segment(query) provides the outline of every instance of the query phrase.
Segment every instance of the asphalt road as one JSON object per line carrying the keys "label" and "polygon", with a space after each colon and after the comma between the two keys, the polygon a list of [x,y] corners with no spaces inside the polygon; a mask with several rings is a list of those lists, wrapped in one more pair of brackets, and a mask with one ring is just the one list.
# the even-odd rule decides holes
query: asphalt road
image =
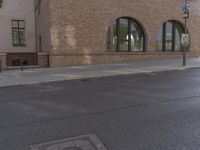
{"label": "asphalt road", "polygon": [[30,145],[34,144],[92,133],[97,135],[109,150],[200,150],[200,69],[193,69],[182,71],[173,71],[112,77],[87,80],[78,80],[48,83],[23,86],[19,86],[0,88],[0,150],[30,150]]}

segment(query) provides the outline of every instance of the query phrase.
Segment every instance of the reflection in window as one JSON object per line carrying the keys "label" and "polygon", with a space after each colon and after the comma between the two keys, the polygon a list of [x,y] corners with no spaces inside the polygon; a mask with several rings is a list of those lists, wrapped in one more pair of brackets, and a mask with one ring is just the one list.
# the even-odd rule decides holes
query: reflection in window
{"label": "reflection in window", "polygon": [[166,31],[166,35],[165,33],[166,38],[165,36],[166,41],[165,45],[166,49],[164,50],[168,51],[171,51],[172,50],[173,42],[173,37],[172,36],[173,32],[172,29],[173,31],[173,26],[172,22],[167,22],[165,25]]}
{"label": "reflection in window", "polygon": [[118,39],[119,47],[120,51],[128,51],[129,37],[129,31],[128,27],[129,27],[128,19],[124,18],[120,18],[118,22],[119,22],[118,35]]}
{"label": "reflection in window", "polygon": [[184,33],[184,27],[179,23],[175,21],[169,21],[165,23],[159,28],[159,30],[156,36],[156,50],[159,51],[180,51],[182,50],[181,41],[181,34]]}
{"label": "reflection in window", "polygon": [[112,25],[109,27],[108,33],[108,37],[109,41],[108,39],[108,45],[107,45],[109,50],[112,51],[116,51],[117,47],[117,23],[115,20]]}
{"label": "reflection in window", "polygon": [[159,29],[159,30],[156,35],[156,50],[158,51],[162,51],[163,49],[163,27],[162,25]]}
{"label": "reflection in window", "polygon": [[130,18],[120,18],[113,22],[113,24],[109,27],[108,36],[108,50],[111,51],[116,51],[125,52],[130,51],[137,52],[144,51],[144,42],[145,38],[144,37],[144,33],[142,29],[138,23],[134,20]]}

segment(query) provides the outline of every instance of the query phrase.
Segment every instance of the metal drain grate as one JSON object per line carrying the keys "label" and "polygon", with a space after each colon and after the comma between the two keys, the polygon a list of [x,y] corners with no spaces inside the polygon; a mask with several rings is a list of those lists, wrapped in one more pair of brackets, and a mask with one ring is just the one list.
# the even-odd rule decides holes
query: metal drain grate
{"label": "metal drain grate", "polygon": [[52,141],[46,143],[36,144],[31,146],[31,150],[107,150],[107,149],[96,135],[92,134],[87,134],[89,135],[84,135],[76,137],[64,139],[60,140]]}

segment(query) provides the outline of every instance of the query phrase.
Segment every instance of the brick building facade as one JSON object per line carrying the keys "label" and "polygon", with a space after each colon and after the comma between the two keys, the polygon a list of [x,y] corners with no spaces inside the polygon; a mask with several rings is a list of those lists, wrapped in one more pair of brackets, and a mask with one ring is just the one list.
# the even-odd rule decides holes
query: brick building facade
{"label": "brick building facade", "polygon": [[[30,0],[25,3],[20,0],[9,0],[5,1],[3,0],[0,9],[0,17],[2,21],[0,23],[0,54],[0,61],[3,67],[15,65],[19,65],[19,59],[22,59],[26,65],[30,65],[51,66],[51,67],[84,64],[109,63],[136,60],[161,58],[170,57],[181,57],[183,48],[180,43],[180,38],[185,29],[181,8],[185,0],[153,0],[149,1],[145,0],[83,0]],[[191,13],[187,29],[190,35],[190,45],[188,48],[188,55],[200,56],[200,0],[189,0],[191,7]]]}
{"label": "brick building facade", "polygon": [[[180,37],[185,29],[181,9],[184,0],[153,0],[149,1],[143,0],[138,1],[136,0],[69,0],[30,0],[25,3],[20,0],[13,1],[9,0],[1,2],[0,17],[2,21],[0,23],[0,35],[0,61],[3,67],[15,65],[19,65],[19,60],[23,59],[25,65],[56,66],[63,66],[81,64],[88,64],[118,62],[145,59],[150,59],[182,56],[181,52],[183,48],[180,44]],[[200,33],[200,0],[189,0],[191,7],[191,15],[188,24],[188,30],[190,34],[190,45],[188,48],[188,55],[193,55],[198,56],[200,53],[200,41],[199,37]]]}
{"label": "brick building facade", "polygon": [[[92,0],[44,0],[40,1],[36,0],[36,21],[36,26],[37,48],[40,52],[49,54],[49,62],[50,66],[63,66],[81,64],[105,63],[126,61],[142,59],[168,57],[176,57],[181,56],[180,34],[184,32],[184,22],[181,8],[185,1],[183,0],[153,0],[149,1],[145,0]],[[191,15],[188,24],[188,30],[190,34],[190,45],[188,48],[188,55],[199,55],[200,51],[200,18],[199,14],[200,4],[199,0],[191,0],[189,2],[192,8]],[[114,23],[115,24],[112,30],[119,33],[110,38],[110,30]],[[110,50],[108,45],[112,43],[119,48]],[[143,50],[140,51],[142,44],[143,42]],[[139,27],[141,31],[135,31]],[[141,37],[141,32],[144,35]],[[116,31],[117,29],[122,31]],[[118,23],[116,24],[116,19]],[[43,54],[44,59],[45,54]]]}

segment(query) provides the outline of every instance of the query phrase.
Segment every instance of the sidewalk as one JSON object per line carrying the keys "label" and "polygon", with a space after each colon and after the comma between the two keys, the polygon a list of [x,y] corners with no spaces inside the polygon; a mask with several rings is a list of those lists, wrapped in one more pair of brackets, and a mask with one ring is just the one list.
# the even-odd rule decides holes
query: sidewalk
{"label": "sidewalk", "polygon": [[198,57],[192,57],[187,59],[187,65],[186,67],[182,67],[182,59],[163,59],[140,61],[136,61],[124,63],[107,64],[91,65],[76,66],[72,67],[58,68],[46,68],[32,69],[28,69],[22,72],[18,70],[14,70],[2,72],[0,75],[0,87],[13,86],[17,85],[30,84],[42,83],[55,81],[59,81],[77,79],[91,78],[111,76],[122,75],[141,73],[147,73],[160,71],[177,70],[182,70],[190,68],[200,68],[200,58]]}

